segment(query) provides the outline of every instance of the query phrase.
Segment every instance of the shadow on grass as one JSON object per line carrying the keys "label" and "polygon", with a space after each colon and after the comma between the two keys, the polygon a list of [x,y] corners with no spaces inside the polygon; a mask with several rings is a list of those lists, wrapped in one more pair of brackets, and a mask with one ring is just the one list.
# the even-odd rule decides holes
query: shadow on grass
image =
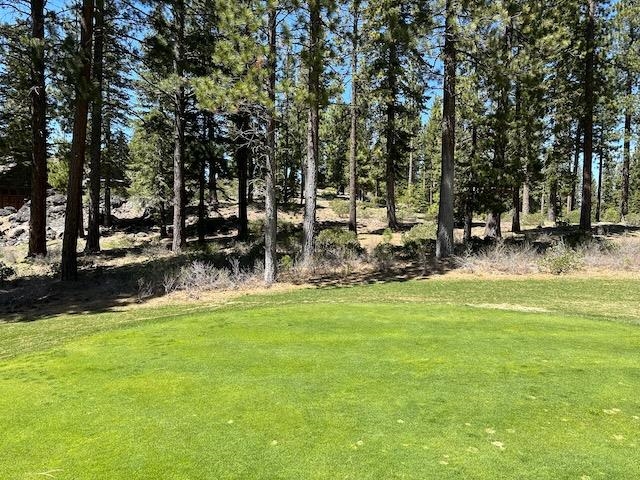
{"label": "shadow on grass", "polygon": [[[43,275],[19,278],[0,284],[0,321],[32,321],[61,314],[72,315],[112,311],[118,307],[143,303],[165,294],[162,284],[163,275],[175,271],[190,262],[201,260],[217,266],[229,268],[231,258],[237,258],[243,268],[253,267],[264,256],[264,245],[260,238],[253,238],[250,242],[238,243],[233,236],[234,219],[223,221],[212,221],[206,230],[217,234],[203,245],[191,241],[183,254],[171,255],[161,252],[145,261],[115,265],[100,265],[100,259],[123,259],[130,255],[134,257],[144,253],[144,247],[135,246],[106,250],[95,256],[79,255],[80,272],[78,282],[63,282],[55,277]],[[319,274],[300,282],[316,287],[327,288],[394,282],[403,282],[418,278],[428,278],[444,274],[457,268],[454,261],[436,261],[432,255],[417,263],[399,253],[386,268],[354,270],[338,265],[333,272]],[[544,235],[564,238],[568,243],[584,238],[576,226],[537,228],[507,241],[514,242],[534,241]],[[640,227],[627,227],[619,225],[599,225],[592,230],[596,236],[589,238],[599,240],[598,235],[617,236],[640,231]],[[288,238],[299,235],[299,226],[290,225],[286,233]],[[344,222],[322,222],[321,228],[342,227]],[[145,282],[154,285],[149,287]]]}
{"label": "shadow on grass", "polygon": [[[210,239],[203,245],[191,240],[181,254],[173,255],[164,250],[164,246],[149,247],[133,246],[106,250],[94,255],[78,254],[79,276],[77,281],[63,282],[55,275],[37,275],[17,278],[0,284],[0,321],[31,321],[62,314],[77,315],[110,311],[118,307],[140,303],[165,295],[163,280],[166,274],[174,274],[182,267],[196,261],[208,262],[218,268],[230,268],[230,259],[237,259],[241,268],[251,268],[264,254],[263,244],[255,241],[238,244],[233,236]],[[131,263],[122,261],[115,265],[104,265],[105,260],[124,259],[128,256],[132,257]],[[136,260],[136,256],[147,253],[148,260]],[[237,253],[229,253],[229,249],[236,249]]]}
{"label": "shadow on grass", "polygon": [[426,265],[421,265],[415,262],[409,262],[387,268],[380,269],[372,271],[344,272],[335,272],[328,274],[322,274],[305,281],[304,283],[317,287],[324,288],[344,287],[385,283],[389,283],[404,282],[419,279],[424,279],[436,276],[442,275],[457,268],[454,261],[450,260],[437,261],[433,258],[430,258]]}

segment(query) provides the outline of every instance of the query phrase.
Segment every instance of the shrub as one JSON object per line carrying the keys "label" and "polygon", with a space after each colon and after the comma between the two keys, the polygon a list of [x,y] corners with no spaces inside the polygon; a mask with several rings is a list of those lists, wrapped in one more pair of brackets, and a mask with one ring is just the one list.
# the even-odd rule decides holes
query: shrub
{"label": "shrub", "polygon": [[434,241],[436,237],[436,224],[429,222],[416,225],[406,232],[401,237],[403,246],[409,253],[414,254],[420,253],[427,249],[433,239]]}
{"label": "shrub", "polygon": [[563,218],[567,223],[572,224],[579,224],[580,220],[580,210],[572,210],[571,212],[567,213],[565,211]]}
{"label": "shrub", "polygon": [[601,216],[601,220],[602,222],[611,223],[616,223],[620,222],[620,213],[618,209],[614,207],[609,207],[603,212]]}
{"label": "shrub", "polygon": [[393,237],[393,233],[391,229],[389,228],[385,228],[384,232],[383,230],[382,239],[383,243],[389,244],[391,241]]}
{"label": "shrub", "polygon": [[640,213],[636,213],[634,212],[632,213],[628,213],[625,217],[625,221],[626,225],[631,226],[640,226]]}
{"label": "shrub", "polygon": [[284,272],[288,271],[292,269],[294,265],[294,261],[290,255],[284,255],[280,260],[279,265],[279,269]]}
{"label": "shrub", "polygon": [[367,219],[372,218],[372,213],[371,209],[376,207],[372,205],[365,202],[358,202],[357,207],[357,216],[362,219]]}
{"label": "shrub", "polygon": [[372,196],[370,202],[373,206],[378,208],[386,206],[386,202],[384,197]]}
{"label": "shrub", "polygon": [[373,260],[379,269],[386,271],[390,268],[393,263],[394,256],[393,247],[390,243],[383,241],[374,248],[372,254]]}
{"label": "shrub", "polygon": [[437,220],[439,207],[438,203],[434,203],[428,206],[425,213],[425,219],[431,221],[435,222]]}
{"label": "shrub", "polygon": [[539,263],[541,268],[545,271],[557,275],[577,270],[583,267],[584,263],[584,259],[582,254],[571,248],[566,246],[563,242],[561,242],[546,251]]}
{"label": "shrub", "polygon": [[2,262],[0,262],[0,282],[3,282],[12,276],[14,276],[16,273],[15,269],[7,265]]}
{"label": "shrub", "polygon": [[344,229],[327,229],[319,232],[316,241],[316,248],[317,256],[322,259],[329,260],[342,261],[346,259],[351,259],[357,256],[363,251],[355,233]]}
{"label": "shrub", "polygon": [[416,225],[407,232],[402,235],[402,239],[403,247],[411,257],[416,257],[422,266],[423,270],[423,275],[427,273],[428,261],[432,255],[434,242],[436,235],[436,224],[429,222]]}
{"label": "shrub", "polygon": [[417,218],[417,213],[411,206],[405,206],[398,209],[397,214],[398,220],[401,222],[415,222]]}
{"label": "shrub", "polygon": [[68,184],[68,179],[69,163],[66,159],[52,158],[47,163],[48,176],[47,180],[50,185],[58,192],[66,193]]}
{"label": "shrub", "polygon": [[262,218],[257,220],[248,220],[248,227],[249,233],[251,237],[260,237],[264,236],[265,222]]}
{"label": "shrub", "polygon": [[522,215],[521,222],[523,225],[528,225],[543,226],[545,218],[543,214],[539,212],[533,213]]}
{"label": "shrub", "polygon": [[429,207],[428,199],[426,193],[419,187],[412,186],[405,189],[398,199],[398,204],[408,207],[407,211],[415,211],[423,213],[426,212]]}
{"label": "shrub", "polygon": [[341,218],[346,218],[349,214],[350,207],[348,201],[339,199],[334,199],[329,202],[329,204],[332,210]]}

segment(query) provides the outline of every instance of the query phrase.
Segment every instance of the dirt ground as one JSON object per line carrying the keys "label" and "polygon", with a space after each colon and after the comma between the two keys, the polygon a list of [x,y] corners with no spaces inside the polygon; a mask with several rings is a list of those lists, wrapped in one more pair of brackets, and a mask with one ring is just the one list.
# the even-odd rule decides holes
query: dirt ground
{"label": "dirt ground", "polygon": [[[239,295],[322,286],[350,285],[403,280],[436,276],[440,278],[480,278],[485,279],[519,277],[508,269],[466,268],[454,260],[438,262],[431,258],[421,263],[411,259],[399,258],[383,268],[368,260],[356,260],[348,262],[338,268],[313,270],[304,274],[283,273],[278,284],[268,287],[256,276],[230,289],[190,292],[174,292],[150,291],[145,294],[145,278],[156,277],[189,261],[203,249],[192,236],[185,254],[177,256],[170,252],[170,239],[160,239],[159,230],[143,222],[138,227],[134,216],[113,230],[104,231],[101,241],[102,252],[96,255],[84,255],[84,240],[79,241],[80,282],[64,283],[57,278],[61,241],[57,239],[48,241],[49,254],[46,258],[26,260],[26,244],[3,247],[0,252],[0,261],[14,269],[17,274],[0,285],[0,321],[29,320],[55,315],[117,310],[174,303],[207,302],[216,304],[231,301]],[[258,241],[258,227],[264,216],[264,211],[259,204],[252,205],[249,211],[250,228],[254,233],[254,240],[247,245],[238,244],[235,240],[236,203],[226,203],[208,212],[211,223],[204,251],[223,265],[233,256],[250,255]],[[640,278],[640,233],[638,229],[617,225],[600,225],[594,230],[613,242],[618,242],[629,252],[632,264],[630,268],[608,262],[596,262],[588,268],[568,273],[573,276],[625,277]],[[369,256],[383,240],[398,248],[402,243],[402,234],[416,224],[426,220],[423,215],[413,213],[403,225],[403,231],[386,234],[386,209],[368,206],[358,220],[358,240]],[[503,236],[507,241],[525,237],[529,242],[552,238],[563,233],[553,226],[525,226],[523,234],[515,235],[509,231],[510,219],[503,219]],[[346,227],[347,217],[333,211],[331,197],[319,196],[317,218],[320,228]],[[278,211],[280,228],[299,231],[302,220],[302,208],[297,204]],[[483,223],[475,223],[472,235],[482,238],[484,230]],[[195,232],[196,216],[190,215],[187,224],[188,231]],[[544,273],[531,273],[527,275],[542,278],[550,276]],[[462,240],[462,230],[457,229],[455,235],[458,242]],[[516,258],[510,262],[530,261]]]}

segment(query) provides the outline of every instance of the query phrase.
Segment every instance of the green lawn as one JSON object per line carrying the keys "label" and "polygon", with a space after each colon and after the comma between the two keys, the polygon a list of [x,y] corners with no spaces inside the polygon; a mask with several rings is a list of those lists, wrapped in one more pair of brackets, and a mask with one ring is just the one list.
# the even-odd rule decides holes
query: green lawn
{"label": "green lawn", "polygon": [[475,479],[640,479],[640,282],[628,280],[557,280],[431,280],[337,289],[319,289],[241,298],[224,307],[182,306],[140,309],[130,312],[61,317],[20,324],[0,324],[0,479]]}

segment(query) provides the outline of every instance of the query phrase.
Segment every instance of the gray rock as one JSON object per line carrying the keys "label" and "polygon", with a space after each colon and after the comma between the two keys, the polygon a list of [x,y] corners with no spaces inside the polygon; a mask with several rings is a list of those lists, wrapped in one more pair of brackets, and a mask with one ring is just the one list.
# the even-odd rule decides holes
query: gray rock
{"label": "gray rock", "polygon": [[47,198],[47,202],[48,204],[57,206],[60,205],[65,205],[66,203],[66,196],[65,196],[61,194],[56,194],[52,195]]}
{"label": "gray rock", "polygon": [[29,221],[30,217],[30,209],[28,205],[28,204],[24,206],[15,214],[15,216],[13,220],[18,223],[24,223]]}
{"label": "gray rock", "polygon": [[64,205],[54,205],[50,207],[49,207],[47,211],[50,216],[57,216],[64,215],[66,210],[66,206]]}
{"label": "gray rock", "polygon": [[121,197],[117,196],[112,196],[110,201],[112,208],[118,208],[122,206],[125,203],[125,199]]}
{"label": "gray rock", "polygon": [[0,216],[5,216],[13,214],[17,212],[17,210],[15,207],[11,206],[7,206],[0,209]]}
{"label": "gray rock", "polygon": [[10,231],[9,232],[9,237],[13,239],[17,239],[25,234],[26,232],[25,228],[19,227],[18,227]]}

